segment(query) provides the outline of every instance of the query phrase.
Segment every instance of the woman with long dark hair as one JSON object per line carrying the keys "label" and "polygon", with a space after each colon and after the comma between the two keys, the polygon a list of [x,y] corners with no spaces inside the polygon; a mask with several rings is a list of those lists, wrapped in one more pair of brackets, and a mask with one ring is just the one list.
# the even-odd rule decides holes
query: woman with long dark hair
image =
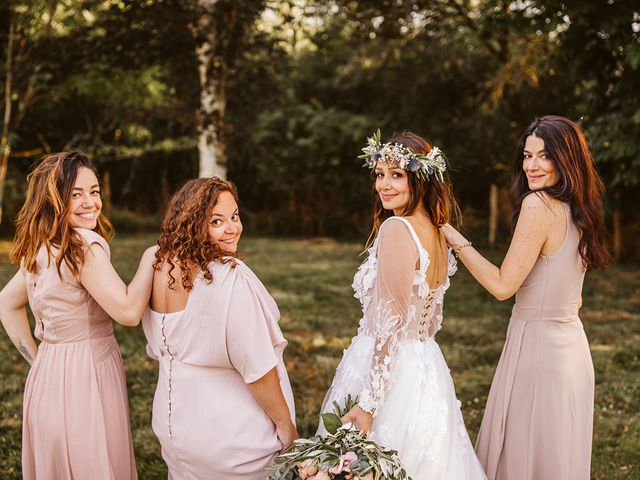
{"label": "woman with long dark hair", "polygon": [[[323,404],[322,411],[332,411],[334,403],[342,404],[349,395],[359,401],[341,420],[371,433],[376,441],[397,451],[408,474],[415,479],[460,480],[480,480],[485,478],[468,436],[450,372],[435,337],[442,326],[444,297],[456,268],[454,259],[438,227],[457,219],[458,209],[448,178],[445,160],[439,149],[412,132],[403,132],[383,144],[376,133],[364,150],[366,163],[372,170],[371,176],[374,189],[373,242],[368,256],[354,277],[353,288],[362,305],[362,316],[357,334],[344,354]],[[322,426],[318,433],[326,433]]]}
{"label": "woman with long dark hair", "polygon": [[[43,159],[29,176],[26,200],[18,216],[12,258],[21,267],[0,293],[0,319],[12,342],[31,366],[25,385],[22,436],[22,474],[24,479],[49,478],[132,479],[137,477],[130,432],[125,374],[119,348],[113,334],[112,319],[125,326],[137,326],[150,296],[152,276],[153,249],[146,250],[134,279],[128,286],[124,284],[110,262],[110,253],[107,241],[111,234],[110,224],[103,214],[100,187],[95,168],[87,156],[79,152],[65,152],[50,155]],[[41,343],[37,346],[31,334],[25,306],[28,302],[35,317],[35,336]]]}
{"label": "woman with long dark hair", "polygon": [[545,116],[532,123],[521,137],[514,165],[513,193],[515,198],[514,234],[506,256],[500,267],[495,266],[474,249],[469,241],[448,224],[442,227],[448,242],[476,280],[500,301],[516,295],[505,345],[494,376],[476,446],[476,450],[490,480],[589,480],[590,473],[594,396],[594,373],[588,343],[578,314],[585,270],[607,267],[611,259],[607,246],[602,201],[603,183],[597,172],[583,133],[578,125],[563,117]]}

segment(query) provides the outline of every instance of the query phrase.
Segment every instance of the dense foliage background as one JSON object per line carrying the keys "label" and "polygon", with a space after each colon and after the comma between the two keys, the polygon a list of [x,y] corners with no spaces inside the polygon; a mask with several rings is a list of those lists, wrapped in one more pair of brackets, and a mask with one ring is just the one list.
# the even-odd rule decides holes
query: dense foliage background
{"label": "dense foliage background", "polygon": [[201,120],[198,46],[202,44],[202,18],[212,16],[208,29],[222,47],[211,52],[215,66],[210,77],[225,96],[224,115],[206,120],[218,123],[228,176],[239,185],[245,220],[254,233],[362,238],[369,226],[370,181],[356,158],[366,136],[379,127],[385,135],[408,128],[434,141],[447,153],[468,225],[487,231],[490,207],[504,233],[510,216],[505,192],[516,142],[524,128],[539,114],[561,114],[577,120],[584,126],[608,188],[607,210],[617,256],[639,257],[640,220],[636,211],[640,178],[640,10],[634,0],[570,1],[548,0],[374,0],[363,2],[348,0],[218,0],[214,10],[203,10],[204,0],[33,0],[0,2],[0,44],[5,114],[11,106],[3,143],[10,146],[1,233],[9,234],[24,192],[26,172],[43,153],[76,147],[89,152],[100,166],[108,208],[119,228],[138,229],[156,224],[170,193],[183,181],[198,174],[198,131]]}
{"label": "dense foliage background", "polygon": [[[178,185],[201,172],[203,131],[226,173],[239,186],[245,231],[256,237],[243,241],[242,252],[280,305],[283,329],[289,341],[286,360],[296,395],[298,425],[305,436],[315,431],[318,408],[341,354],[355,330],[360,310],[349,286],[370,226],[371,189],[368,175],[356,158],[367,137],[379,127],[385,136],[407,128],[432,140],[446,152],[474,245],[484,238],[498,248],[486,251],[495,262],[503,257],[509,222],[508,180],[519,135],[536,116],[553,113],[574,118],[584,127],[607,188],[606,213],[617,258],[640,260],[640,4],[631,0],[0,0],[0,237],[0,285],[4,284],[17,269],[7,261],[14,218],[24,199],[27,173],[43,154],[72,148],[85,150],[100,167],[105,209],[120,231],[154,230],[150,234],[118,236],[113,244],[113,262],[126,281],[131,278],[142,250],[156,239],[159,221],[168,199]],[[624,261],[607,271],[589,273],[581,314],[590,342],[596,373],[596,403],[592,479],[639,479],[638,445],[640,437],[639,321],[638,269]],[[498,304],[461,268],[447,296],[445,328],[438,338],[454,378],[471,437],[475,438],[492,375],[503,344],[510,303]],[[135,449],[141,478],[166,478],[166,469],[149,422],[157,366],[145,356],[142,330],[116,329],[126,365]],[[5,335],[0,339],[0,478],[20,477],[20,436],[22,395],[27,366]]]}

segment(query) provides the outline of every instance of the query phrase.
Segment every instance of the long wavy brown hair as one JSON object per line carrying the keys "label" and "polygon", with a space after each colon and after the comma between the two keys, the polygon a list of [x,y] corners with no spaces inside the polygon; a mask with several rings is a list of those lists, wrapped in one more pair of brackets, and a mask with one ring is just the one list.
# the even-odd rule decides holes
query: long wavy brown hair
{"label": "long wavy brown hair", "polygon": [[193,281],[200,270],[206,282],[213,282],[213,276],[209,267],[211,262],[234,263],[234,255],[224,251],[216,244],[211,243],[208,234],[208,221],[221,193],[229,191],[238,202],[237,190],[234,184],[216,177],[190,180],[171,198],[162,224],[161,235],[158,241],[159,248],[155,255],[154,268],[159,271],[165,261],[169,266],[169,288],[173,290],[176,281],[172,273],[177,267],[180,271],[181,283],[185,290],[190,291],[193,287]]}
{"label": "long wavy brown hair", "polygon": [[[64,261],[75,277],[79,276],[80,269],[84,261],[84,250],[82,238],[69,224],[68,218],[71,195],[80,169],[86,168],[98,175],[94,165],[84,153],[76,151],[68,151],[49,155],[43,158],[33,171],[27,176],[28,186],[25,202],[18,214],[16,221],[16,231],[11,257],[13,262],[22,264],[26,271],[35,274],[37,269],[36,260],[40,247],[45,246],[49,254],[49,260],[55,255],[55,264],[59,275],[61,275],[61,266]],[[108,240],[112,237],[113,231],[111,224],[101,211],[95,231]],[[54,247],[58,251],[54,255]]]}
{"label": "long wavy brown hair", "polygon": [[551,160],[559,177],[558,183],[535,192],[545,192],[552,197],[569,204],[573,221],[580,233],[579,252],[585,266],[588,270],[607,267],[613,260],[608,248],[608,235],[605,225],[603,204],[604,184],[596,168],[584,134],[580,126],[568,119],[560,116],[544,116],[536,120],[526,129],[519,142],[514,164],[514,174],[511,188],[515,203],[514,215],[512,221],[513,229],[519,215],[524,197],[531,193],[525,172],[522,167],[524,158],[524,148],[527,137],[534,135],[543,140],[546,156]]}
{"label": "long wavy brown hair", "polygon": [[[448,222],[456,226],[460,224],[461,215],[459,207],[454,195],[448,172],[444,172],[444,177],[441,182],[432,175],[424,179],[408,171],[408,178],[410,194],[410,198],[401,215],[410,215],[422,204],[432,223],[436,226],[441,226]],[[404,131],[399,134],[394,135],[387,143],[399,144],[409,148],[416,154],[428,154],[433,147],[427,140],[409,131]],[[371,173],[371,178],[373,185],[374,204],[373,209],[373,231],[368,244],[377,236],[381,224],[388,218],[394,215],[393,211],[384,209],[382,202],[375,188],[376,177],[375,168]]]}

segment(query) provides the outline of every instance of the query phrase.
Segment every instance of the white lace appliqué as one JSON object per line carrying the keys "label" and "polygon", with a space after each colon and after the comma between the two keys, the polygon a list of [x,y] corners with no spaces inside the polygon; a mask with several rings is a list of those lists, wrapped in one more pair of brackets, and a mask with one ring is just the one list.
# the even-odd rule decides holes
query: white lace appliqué
{"label": "white lace appliqu\u00e9", "polygon": [[372,301],[378,266],[377,251],[378,239],[368,251],[368,256],[355,274],[353,283],[354,295],[360,302],[366,314],[361,318],[358,334],[374,338],[374,348],[372,364],[368,379],[359,396],[359,407],[375,415],[393,381],[395,360],[403,342],[410,338],[422,341],[434,336],[441,327],[442,321],[442,308],[445,292],[449,286],[449,276],[454,274],[457,269],[454,255],[449,250],[448,275],[443,284],[436,289],[431,289],[426,279],[426,273],[430,263],[429,253],[416,241],[419,254],[418,268],[414,271],[412,282],[413,288],[410,305],[404,315],[399,315],[393,305],[393,301],[382,301],[377,305],[369,305]]}
{"label": "white lace appliqu\u00e9", "polygon": [[402,320],[401,316],[393,313],[392,300],[383,305],[376,305],[375,310],[375,318],[371,325],[373,325],[373,331],[366,331],[366,327],[363,328],[363,334],[373,336],[374,342],[373,363],[368,382],[360,395],[359,404],[364,411],[374,412],[391,382],[392,373],[392,363],[398,352],[400,341],[399,335],[403,331],[400,327]]}

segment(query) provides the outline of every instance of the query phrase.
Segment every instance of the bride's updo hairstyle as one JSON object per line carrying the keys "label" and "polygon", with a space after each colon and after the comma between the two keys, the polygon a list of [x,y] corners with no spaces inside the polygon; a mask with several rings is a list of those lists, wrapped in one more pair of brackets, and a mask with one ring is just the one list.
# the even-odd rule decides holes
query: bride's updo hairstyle
{"label": "bride's updo hairstyle", "polygon": [[[454,196],[447,170],[443,172],[443,179],[439,180],[435,175],[428,175],[425,179],[406,169],[410,191],[410,200],[401,214],[403,216],[410,215],[422,204],[432,223],[437,227],[449,223],[459,226],[461,217],[460,209]],[[425,139],[409,131],[405,130],[387,141],[391,144],[399,144],[410,149],[416,154],[426,155],[431,151],[432,145]],[[373,168],[371,175],[373,185],[374,200],[373,215],[373,222],[374,236],[377,236],[381,224],[388,218],[394,215],[393,211],[384,209],[382,202],[375,189],[376,174]]]}
{"label": "bride's updo hairstyle", "polygon": [[229,192],[238,201],[237,191],[234,184],[216,177],[190,180],[177,192],[171,197],[161,228],[161,235],[158,241],[159,247],[155,255],[154,268],[158,271],[164,261],[169,265],[169,288],[173,289],[176,281],[172,273],[177,266],[181,272],[181,282],[184,289],[190,291],[193,287],[193,280],[200,270],[206,282],[210,282],[214,279],[208,265],[212,262],[228,263],[234,261],[234,255],[221,249],[210,241],[207,226],[213,210],[222,192]]}

